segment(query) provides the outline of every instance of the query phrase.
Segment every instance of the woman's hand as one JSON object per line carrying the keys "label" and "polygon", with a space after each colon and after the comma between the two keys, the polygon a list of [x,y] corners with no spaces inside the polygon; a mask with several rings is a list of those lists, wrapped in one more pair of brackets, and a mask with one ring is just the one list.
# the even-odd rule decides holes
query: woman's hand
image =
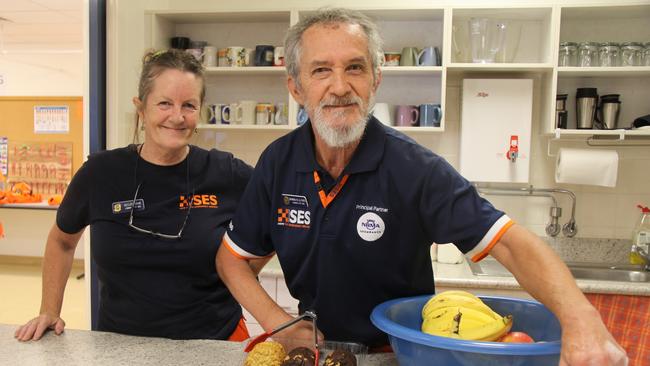
{"label": "woman's hand", "polygon": [[64,320],[57,316],[48,315],[44,313],[32,319],[18,328],[15,332],[14,337],[20,341],[39,340],[48,329],[54,330],[55,334],[59,335],[64,332],[65,324]]}

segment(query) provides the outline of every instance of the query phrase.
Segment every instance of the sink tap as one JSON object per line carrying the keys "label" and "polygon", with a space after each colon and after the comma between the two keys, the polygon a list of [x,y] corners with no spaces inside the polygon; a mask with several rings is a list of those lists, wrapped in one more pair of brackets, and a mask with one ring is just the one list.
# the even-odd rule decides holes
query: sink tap
{"label": "sink tap", "polygon": [[631,248],[631,254],[636,254],[643,262],[644,268],[646,271],[650,271],[650,251],[647,244],[645,245],[641,245],[633,244]]}

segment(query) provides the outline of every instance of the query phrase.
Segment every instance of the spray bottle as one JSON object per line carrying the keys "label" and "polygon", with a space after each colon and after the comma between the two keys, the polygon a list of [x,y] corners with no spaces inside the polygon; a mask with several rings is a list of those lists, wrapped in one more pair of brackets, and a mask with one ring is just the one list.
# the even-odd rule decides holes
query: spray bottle
{"label": "spray bottle", "polygon": [[636,252],[637,248],[641,249],[647,253],[650,251],[650,208],[640,205],[636,205],[641,211],[641,215],[634,230],[634,234],[632,242],[632,246],[629,258],[630,264],[644,264],[645,262],[643,258]]}

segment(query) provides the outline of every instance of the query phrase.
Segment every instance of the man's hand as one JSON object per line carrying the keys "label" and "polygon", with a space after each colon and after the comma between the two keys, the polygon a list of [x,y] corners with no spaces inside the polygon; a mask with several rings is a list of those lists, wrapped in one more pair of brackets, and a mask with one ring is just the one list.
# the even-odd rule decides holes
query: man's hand
{"label": "man's hand", "polygon": [[561,353],[560,366],[588,366],[592,365],[615,366],[626,366],[629,362],[625,351],[612,337],[601,320],[600,315],[596,309],[591,306],[587,306],[582,309],[575,309],[575,316],[564,321],[566,324],[562,324],[562,348]]}
{"label": "man's hand", "polygon": [[57,316],[52,316],[45,313],[32,319],[18,328],[15,332],[14,337],[20,341],[39,340],[45,332],[46,330],[50,329],[54,330],[55,334],[59,335],[63,333],[65,326],[64,320]]}
{"label": "man's hand", "polygon": [[[283,339],[292,340],[300,340],[299,344],[312,344],[314,337],[313,326],[311,320],[304,320],[292,325],[280,332],[279,332],[271,337],[278,338],[280,343],[283,343]],[[318,329],[317,334],[317,338],[319,343],[324,341],[324,335]]]}

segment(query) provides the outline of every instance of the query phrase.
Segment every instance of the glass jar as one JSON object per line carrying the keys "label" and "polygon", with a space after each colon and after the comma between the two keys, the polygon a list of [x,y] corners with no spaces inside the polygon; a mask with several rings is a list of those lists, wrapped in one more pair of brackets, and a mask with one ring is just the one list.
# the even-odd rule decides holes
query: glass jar
{"label": "glass jar", "polygon": [[577,44],[574,42],[561,42],[559,49],[558,66],[577,66]]}
{"label": "glass jar", "polygon": [[646,66],[650,66],[650,42],[646,42],[644,45],[644,50],[643,57],[644,63],[642,63]]}
{"label": "glass jar", "polygon": [[613,67],[619,65],[619,53],[620,49],[618,43],[610,42],[605,42],[600,44],[599,49],[599,65],[602,67]]}
{"label": "glass jar", "polygon": [[599,65],[598,60],[598,44],[594,42],[580,42],[578,49],[578,65],[582,67],[591,67]]}
{"label": "glass jar", "polygon": [[642,64],[643,47],[641,43],[637,42],[627,42],[622,44],[621,49],[621,66],[641,66]]}

